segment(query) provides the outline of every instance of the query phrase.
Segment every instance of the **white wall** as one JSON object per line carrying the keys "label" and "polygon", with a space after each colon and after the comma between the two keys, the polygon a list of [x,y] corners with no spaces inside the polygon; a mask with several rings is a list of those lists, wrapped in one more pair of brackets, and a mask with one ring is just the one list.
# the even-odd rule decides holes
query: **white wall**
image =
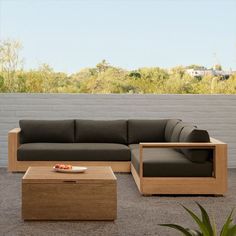
{"label": "white wall", "polygon": [[87,118],[98,119],[139,118],[180,118],[188,122],[196,124],[200,127],[208,130],[211,136],[228,143],[229,147],[229,167],[236,167],[236,95],[127,95],[113,95],[69,94],[0,94],[0,166],[7,166],[7,133],[11,128],[18,127],[18,121],[21,119],[46,119]]}

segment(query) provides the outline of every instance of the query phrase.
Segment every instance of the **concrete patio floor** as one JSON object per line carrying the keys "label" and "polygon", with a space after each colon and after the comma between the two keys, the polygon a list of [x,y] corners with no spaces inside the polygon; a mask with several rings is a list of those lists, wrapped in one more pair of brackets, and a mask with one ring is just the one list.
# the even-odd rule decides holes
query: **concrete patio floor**
{"label": "concrete patio floor", "polygon": [[179,204],[182,204],[194,210],[198,209],[196,208],[195,200],[201,204],[213,215],[218,226],[222,225],[232,208],[236,206],[236,169],[229,169],[229,191],[224,197],[202,196],[158,196],[142,197],[139,193],[132,177],[130,174],[116,174],[118,181],[118,217],[116,221],[112,222],[96,221],[91,222],[85,221],[75,222],[56,221],[24,222],[21,218],[21,179],[23,174],[16,174],[8,173],[6,168],[0,168],[0,236],[20,236],[53,235],[88,236],[92,235],[101,236],[111,235],[138,236],[145,235],[149,236],[153,235],[158,236],[176,236],[180,234],[173,230],[159,226],[160,223],[176,223],[188,227],[196,227],[192,220]]}

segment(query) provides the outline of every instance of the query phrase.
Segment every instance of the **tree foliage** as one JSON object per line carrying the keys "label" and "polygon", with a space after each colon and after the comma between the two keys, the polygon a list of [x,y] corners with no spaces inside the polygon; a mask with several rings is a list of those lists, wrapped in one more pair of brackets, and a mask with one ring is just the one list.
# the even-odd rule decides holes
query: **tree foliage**
{"label": "tree foliage", "polygon": [[4,78],[2,86],[4,86],[7,91],[12,92],[14,91],[14,86],[17,81],[16,73],[22,68],[23,62],[19,55],[19,51],[21,50],[22,46],[20,42],[19,41],[11,40],[3,40],[5,41],[0,41],[0,65],[1,77],[3,77]]}
{"label": "tree foliage", "polygon": [[199,65],[191,65],[187,67],[179,66],[169,69],[164,69],[157,67],[145,67],[134,70],[127,70],[110,65],[106,60],[103,60],[94,67],[85,68],[74,74],[70,75],[63,73],[54,71],[49,65],[45,64],[40,65],[36,69],[27,71],[23,69],[23,61],[20,56],[21,44],[17,41],[6,40],[0,42],[0,92],[40,93],[132,93],[143,94],[147,93],[156,94],[236,94],[236,74],[231,75],[228,79],[223,80],[220,78],[207,75],[200,79],[192,77],[186,73],[186,69],[191,68],[197,69],[203,67]]}

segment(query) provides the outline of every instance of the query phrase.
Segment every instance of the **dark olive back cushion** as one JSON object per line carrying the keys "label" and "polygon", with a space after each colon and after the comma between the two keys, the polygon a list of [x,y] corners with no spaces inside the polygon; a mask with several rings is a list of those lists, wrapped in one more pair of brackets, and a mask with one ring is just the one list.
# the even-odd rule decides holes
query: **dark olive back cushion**
{"label": "dark olive back cushion", "polygon": [[[183,128],[186,127],[195,127],[190,124],[185,122],[179,121],[181,122],[177,123],[173,130],[173,131],[171,135],[170,142],[179,142],[180,134]],[[181,152],[181,149],[176,148],[175,150],[179,152]]]}
{"label": "dark olive back cushion", "polygon": [[175,127],[181,120],[177,119],[170,119],[169,121],[168,119],[165,129],[165,140],[166,142],[170,142],[171,140],[171,136]]}
{"label": "dark olive back cushion", "polygon": [[21,129],[20,136],[20,143],[38,143],[36,142],[45,143],[69,143],[74,142],[74,120],[20,120],[19,123]]}
{"label": "dark olive back cushion", "polygon": [[179,140],[180,134],[183,128],[189,126],[193,127],[189,124],[181,121],[179,122],[178,122],[175,126],[173,130],[170,138],[170,142],[179,142]]}
{"label": "dark olive back cushion", "polygon": [[143,142],[164,142],[165,140],[165,127],[167,122],[166,118],[165,120],[136,120],[130,119],[132,120],[128,120],[128,142],[129,144],[133,144]]}
{"label": "dark olive back cushion", "polygon": [[125,120],[76,120],[75,123],[75,142],[84,143],[114,143],[127,144],[127,121]]}
{"label": "dark olive back cushion", "polygon": [[[179,142],[210,142],[210,138],[208,132],[205,130],[198,129],[193,127],[184,127],[181,132],[179,138]],[[208,149],[181,149],[181,152],[190,160],[194,162],[197,162],[202,163],[208,160],[212,155],[212,150]]]}

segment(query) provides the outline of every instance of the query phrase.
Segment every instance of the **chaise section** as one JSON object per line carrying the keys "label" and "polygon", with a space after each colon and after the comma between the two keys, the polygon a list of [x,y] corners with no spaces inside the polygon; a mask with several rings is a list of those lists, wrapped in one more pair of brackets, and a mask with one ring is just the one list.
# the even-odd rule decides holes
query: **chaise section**
{"label": "chaise section", "polygon": [[122,144],[108,143],[29,143],[20,145],[17,152],[17,160],[20,161],[81,161],[130,161],[130,151],[128,146]]}
{"label": "chaise section", "polygon": [[[182,142],[148,143],[139,143],[139,171],[131,162],[131,171],[140,193],[145,194],[211,194],[220,195],[224,194],[227,190],[227,145],[221,141],[211,138],[209,142],[205,143],[197,142],[196,143],[192,142],[190,143],[186,142],[180,143]],[[168,148],[173,149],[177,148],[186,149],[209,149],[213,151],[212,164],[212,176],[198,176],[184,177],[166,176],[148,177],[144,176],[144,172],[145,150],[151,149],[152,151],[153,148],[158,149],[164,149]],[[203,164],[201,163],[196,163],[192,162],[195,164]],[[134,147],[133,150],[138,149]],[[190,161],[187,157],[186,160]]]}
{"label": "chaise section", "polygon": [[[187,158],[182,153],[178,152],[173,149],[164,149],[151,148],[143,150],[143,177],[208,177],[212,176],[212,171],[213,169],[212,162],[208,161],[201,163],[196,163],[191,161]],[[137,173],[139,174],[140,166],[140,160],[139,145],[137,144],[129,145],[131,152],[131,162]]]}

